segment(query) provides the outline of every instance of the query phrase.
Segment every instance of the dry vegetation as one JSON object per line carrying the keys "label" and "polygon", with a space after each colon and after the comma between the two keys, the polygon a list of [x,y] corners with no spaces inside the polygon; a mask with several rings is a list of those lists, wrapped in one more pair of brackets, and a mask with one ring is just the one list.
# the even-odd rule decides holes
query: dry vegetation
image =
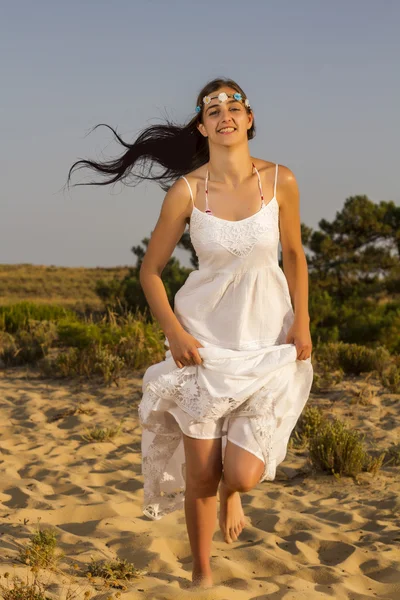
{"label": "dry vegetation", "polygon": [[103,303],[95,292],[96,282],[101,279],[108,283],[116,277],[123,279],[128,273],[130,268],[126,266],[107,268],[100,267],[96,268],[79,268],[22,264],[11,265],[3,264],[0,268],[0,305],[7,305],[22,301],[30,301],[39,304],[56,304],[79,311],[90,310],[94,311],[103,309]]}

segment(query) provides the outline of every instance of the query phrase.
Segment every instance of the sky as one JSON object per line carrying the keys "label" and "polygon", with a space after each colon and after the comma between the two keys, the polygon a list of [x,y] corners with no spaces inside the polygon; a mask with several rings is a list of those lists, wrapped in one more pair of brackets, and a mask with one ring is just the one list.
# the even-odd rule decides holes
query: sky
{"label": "sky", "polygon": [[[108,159],[121,153],[109,130],[103,127],[89,133],[97,123],[108,123],[130,143],[148,125],[161,122],[165,115],[182,124],[193,118],[196,96],[205,83],[218,75],[235,79],[245,91],[254,111],[257,132],[249,147],[253,156],[288,166],[296,176],[300,192],[300,218],[303,223],[316,230],[321,219],[332,220],[350,195],[365,194],[376,204],[382,200],[400,202],[398,169],[400,121],[400,2],[394,0],[255,0],[248,2],[233,0],[67,0],[15,0],[3,4],[0,28],[1,74],[0,129],[0,263],[84,267],[132,265],[137,261],[130,248],[152,233],[165,195],[156,182],[145,182],[136,187],[65,187],[68,169],[79,158]],[[177,248],[173,254],[189,267],[189,254]],[[72,182],[84,182],[90,174],[77,171]]]}

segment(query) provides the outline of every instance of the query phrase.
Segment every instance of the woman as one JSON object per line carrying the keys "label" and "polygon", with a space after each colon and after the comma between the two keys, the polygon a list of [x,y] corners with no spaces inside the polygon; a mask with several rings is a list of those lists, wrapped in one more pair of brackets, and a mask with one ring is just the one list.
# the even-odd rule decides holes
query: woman
{"label": "woman", "polygon": [[[140,281],[152,312],[165,332],[167,349],[164,361],[149,367],[143,376],[143,396],[138,410],[142,429],[142,471],[144,478],[144,514],[155,520],[184,506],[188,534],[193,555],[192,585],[206,587],[213,585],[210,563],[211,544],[215,526],[218,488],[220,504],[219,523],[226,542],[236,541],[246,523],[239,493],[252,489],[258,482],[274,479],[277,465],[284,459],[290,434],[308,398],[313,378],[308,308],[308,269],[301,241],[298,188],[295,177],[288,168],[250,155],[249,142],[255,135],[254,115],[247,97],[238,84],[231,79],[214,79],[202,89],[197,99],[194,117],[183,128],[170,123],[148,127],[131,146],[117,138],[128,149],[120,159],[106,163],[79,160],[70,171],[79,163],[109,177],[103,184],[126,180],[137,161],[160,164],[165,170],[159,175],[134,175],[139,179],[157,179],[167,191],[140,270]],[[170,307],[161,274],[187,226],[199,260],[199,268],[193,271],[175,296],[174,309]],[[284,274],[278,263],[278,240],[282,245]],[[165,182],[174,182],[169,190]]]}

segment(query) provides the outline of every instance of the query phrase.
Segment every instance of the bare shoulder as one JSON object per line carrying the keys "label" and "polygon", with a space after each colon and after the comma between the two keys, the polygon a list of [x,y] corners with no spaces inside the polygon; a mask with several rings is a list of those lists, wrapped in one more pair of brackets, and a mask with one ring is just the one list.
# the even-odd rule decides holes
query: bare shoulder
{"label": "bare shoulder", "polygon": [[194,196],[196,196],[197,186],[203,184],[206,176],[206,164],[205,164],[186,174],[185,176],[189,183],[193,192]]}
{"label": "bare shoulder", "polygon": [[188,185],[183,178],[178,178],[169,189],[164,198],[161,209],[161,217],[165,217],[169,219],[177,219],[177,218],[185,220],[190,216],[192,209],[192,201],[190,191]]}
{"label": "bare shoulder", "polygon": [[[196,207],[196,201],[204,186],[206,175],[206,163],[198,168],[184,175],[186,177],[187,183],[181,178],[180,180],[186,188],[186,192],[190,200],[189,206],[186,217],[188,223],[190,222],[190,218],[192,210],[194,204]],[[189,196],[191,191],[192,196],[193,197]]]}
{"label": "bare shoulder", "polygon": [[[258,170],[259,170],[260,174],[269,175],[273,173],[273,177],[275,177],[276,167],[277,163],[257,158],[254,158],[253,161]],[[278,180],[283,183],[295,180],[295,177],[293,173],[289,168],[284,165],[278,163]]]}
{"label": "bare shoulder", "polygon": [[[277,199],[279,206],[281,206],[292,198],[298,194],[297,182],[294,174],[291,169],[284,165],[278,163],[277,188]],[[276,165],[277,163],[254,158],[254,163],[260,173],[263,183],[265,182],[268,185],[274,184],[276,171]]]}

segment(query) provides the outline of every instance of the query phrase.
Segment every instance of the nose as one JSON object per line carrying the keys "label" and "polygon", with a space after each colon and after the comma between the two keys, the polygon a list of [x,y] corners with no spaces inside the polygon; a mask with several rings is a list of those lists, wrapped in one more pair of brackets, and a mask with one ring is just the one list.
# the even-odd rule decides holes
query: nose
{"label": "nose", "polygon": [[226,123],[232,123],[232,116],[230,112],[225,108],[223,112],[221,114],[221,122],[225,124]]}

